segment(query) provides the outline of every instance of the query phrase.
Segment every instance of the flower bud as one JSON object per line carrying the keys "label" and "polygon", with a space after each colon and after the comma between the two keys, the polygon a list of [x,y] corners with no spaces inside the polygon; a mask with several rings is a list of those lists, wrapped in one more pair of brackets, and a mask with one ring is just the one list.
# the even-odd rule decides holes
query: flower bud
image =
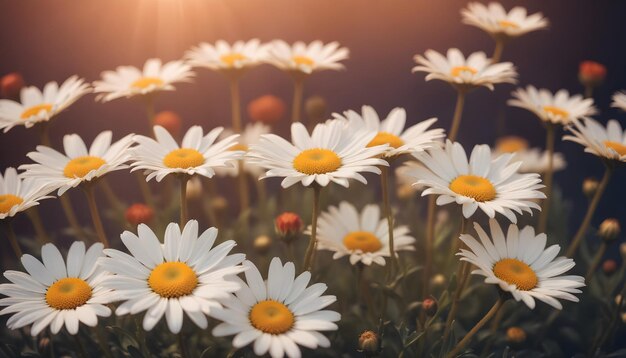
{"label": "flower bud", "polygon": [[444,287],[445,284],[446,286],[446,277],[442,274],[437,274],[431,278],[431,287],[434,288],[440,288]]}
{"label": "flower bud", "polygon": [[264,95],[250,102],[247,108],[248,114],[252,121],[267,124],[272,124],[277,122],[284,118],[286,110],[286,107],[283,101],[278,97],[271,95]]}
{"label": "flower bud", "polygon": [[396,193],[398,198],[402,200],[409,200],[414,197],[416,191],[415,187],[409,184],[402,184],[397,187]]}
{"label": "flower bud", "polygon": [[125,213],[125,217],[128,223],[135,226],[144,223],[148,223],[154,218],[154,213],[153,209],[146,205],[141,203],[136,203],[128,207]]}
{"label": "flower bud", "polygon": [[0,95],[2,98],[19,99],[21,89],[24,87],[25,83],[22,75],[16,72],[7,74],[0,79]]}
{"label": "flower bud", "polygon": [[372,355],[378,353],[380,349],[380,341],[379,337],[375,332],[370,330],[365,330],[359,337],[358,346],[358,350],[368,355]]}
{"label": "flower bud", "polygon": [[587,60],[580,63],[579,68],[579,81],[585,86],[596,87],[602,83],[606,77],[607,71],[606,67],[598,62],[592,61]]}
{"label": "flower bud", "polygon": [[50,343],[51,341],[49,337],[42,337],[41,339],[40,337],[38,344],[38,348],[39,352],[43,354],[44,353],[48,352],[48,351],[50,347]]}
{"label": "flower bud", "polygon": [[509,343],[519,344],[523,343],[526,340],[527,336],[525,331],[522,328],[515,326],[508,328],[506,332],[506,338]]}
{"label": "flower bud", "polygon": [[228,207],[228,203],[227,199],[221,196],[218,196],[211,199],[210,204],[215,211],[219,213],[223,213]]}
{"label": "flower bud", "polygon": [[618,220],[614,218],[608,218],[603,221],[600,225],[598,232],[599,237],[606,241],[611,241],[617,238],[621,231],[620,225]]}
{"label": "flower bud", "polygon": [[422,308],[426,314],[427,316],[431,317],[435,315],[438,309],[438,304],[436,300],[432,297],[428,297],[427,299],[426,297],[422,303]]}
{"label": "flower bud", "polygon": [[583,182],[582,189],[583,193],[590,199],[594,196],[598,188],[599,184],[598,180],[594,178],[586,178]]}
{"label": "flower bud", "polygon": [[186,196],[188,200],[197,200],[201,198],[202,194],[202,182],[200,178],[196,176],[193,176],[187,183],[186,192]]}
{"label": "flower bud", "polygon": [[181,131],[182,121],[181,117],[176,113],[172,111],[161,111],[156,114],[154,118],[154,124],[159,125],[163,127],[174,137],[178,137]]}
{"label": "flower bud", "polygon": [[272,241],[270,237],[266,235],[261,235],[257,237],[256,237],[253,244],[255,250],[258,254],[263,255],[268,254],[266,253],[270,250],[272,243]]}
{"label": "flower bud", "polygon": [[517,136],[506,136],[499,138],[496,142],[495,148],[497,152],[502,153],[515,153],[529,148],[529,142],[525,139],[521,137]]}
{"label": "flower bud", "polygon": [[608,259],[603,262],[602,267],[603,272],[607,275],[611,275],[617,270],[618,266],[616,261],[611,259]]}
{"label": "flower bud", "polygon": [[319,96],[313,96],[306,99],[304,107],[305,108],[305,112],[308,118],[313,121],[318,121],[323,120],[326,116],[328,112],[328,106],[326,101],[323,97]]}
{"label": "flower bud", "polygon": [[303,223],[301,219],[298,214],[291,212],[285,212],[276,217],[275,222],[275,230],[278,235],[283,239],[289,241],[293,239],[302,231],[303,227]]}
{"label": "flower bud", "polygon": [[620,254],[623,260],[626,260],[626,243],[622,243],[621,245],[620,243],[619,250]]}

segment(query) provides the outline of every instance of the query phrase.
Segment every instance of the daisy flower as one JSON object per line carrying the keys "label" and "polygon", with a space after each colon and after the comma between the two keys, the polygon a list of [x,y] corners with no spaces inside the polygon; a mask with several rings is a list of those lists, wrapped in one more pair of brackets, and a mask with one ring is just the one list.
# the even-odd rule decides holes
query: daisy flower
{"label": "daisy flower", "polygon": [[28,164],[22,165],[18,168],[26,171],[21,174],[25,177],[44,181],[48,184],[51,191],[58,189],[59,197],[69,189],[101,177],[110,172],[128,168],[124,163],[128,160],[128,149],[132,144],[132,134],[126,136],[112,144],[112,131],[103,131],[95,138],[89,150],[79,135],[75,134],[64,135],[63,142],[65,154],[45,146],[37,146],[36,151],[26,154],[37,164]]}
{"label": "daisy flower", "polygon": [[511,94],[515,99],[510,99],[507,103],[511,106],[522,108],[534,113],[539,119],[545,122],[564,125],[569,123],[574,119],[596,114],[596,109],[593,104],[593,99],[585,99],[580,95],[576,95],[570,96],[567,90],[562,89],[553,94],[548,89],[538,89],[530,85],[525,89],[519,88]]}
{"label": "daisy flower", "polygon": [[293,144],[274,134],[263,134],[258,144],[252,145],[248,154],[249,162],[269,169],[261,179],[269,177],[283,177],[282,187],[287,188],[300,181],[304,186],[309,186],[314,182],[323,187],[327,186],[331,181],[345,187],[349,186],[348,179],[355,179],[363,183],[368,181],[359,173],[363,172],[382,173],[377,166],[381,165],[388,166],[387,161],[377,157],[387,151],[388,145],[382,145],[367,147],[377,133],[362,131],[358,133],[352,133],[346,129],[343,122],[335,120],[322,124],[317,124],[310,136],[302,123],[293,123],[291,127],[291,135]]}
{"label": "daisy flower", "polygon": [[617,120],[609,120],[606,128],[598,122],[590,118],[583,118],[582,121],[576,119],[572,121],[572,125],[566,127],[573,135],[565,135],[563,139],[575,142],[585,147],[585,152],[590,153],[602,158],[624,162],[626,162],[626,134]]}
{"label": "daisy flower", "polygon": [[26,87],[21,90],[20,97],[20,102],[4,99],[0,99],[0,128],[6,132],[15,126],[24,125],[27,129],[40,122],[46,122],[67,108],[84,95],[91,92],[91,88],[83,79],[76,76],[72,76],[66,80],[59,86],[57,82],[50,82],[45,85],[42,91],[33,86]]}
{"label": "daisy flower", "polygon": [[510,293],[516,301],[523,301],[529,308],[535,309],[535,298],[561,310],[563,305],[556,299],[563,299],[575,302],[580,301],[572,294],[581,292],[579,288],[585,286],[584,277],[571,275],[561,275],[573,268],[575,264],[572,259],[564,257],[556,257],[560,250],[560,245],[553,245],[546,248],[547,237],[544,233],[536,235],[533,227],[527,226],[520,230],[516,225],[510,224],[506,236],[495,219],[489,221],[491,238],[478,223],[473,224],[480,241],[467,234],[460,235],[460,239],[468,246],[468,250],[462,249],[458,254],[462,261],[467,261],[478,268],[471,273],[485,277],[485,283],[496,284],[502,290]]}
{"label": "daisy flower", "polygon": [[[317,232],[319,250],[334,251],[333,259],[338,259],[348,255],[352,265],[360,262],[370,266],[373,262],[385,266],[385,257],[390,257],[388,223],[386,218],[381,218],[379,206],[375,205],[366,205],[360,214],[353,205],[345,201],[340,203],[338,207],[330,206],[326,212],[320,214]],[[414,251],[415,239],[409,235],[409,230],[407,226],[394,227],[394,251]],[[308,230],[310,235],[310,227]]]}
{"label": "daisy flower", "polygon": [[467,8],[461,10],[462,20],[463,23],[480,28],[495,38],[502,38],[507,39],[520,36],[530,32],[547,28],[549,24],[547,19],[539,12],[528,16],[526,8],[517,6],[511,9],[508,13],[500,3],[493,2],[486,5],[476,2],[467,4]]}
{"label": "daisy flower", "polygon": [[437,118],[431,118],[414,125],[405,130],[406,116],[406,112],[404,108],[396,108],[392,109],[385,119],[381,121],[376,111],[370,106],[363,106],[360,114],[352,110],[346,111],[342,114],[337,113],[333,113],[334,118],[340,120],[345,120],[350,128],[355,131],[363,129],[377,134],[367,145],[368,147],[387,144],[389,145],[388,150],[384,153],[384,157],[389,158],[408,153],[413,154],[417,154],[434,145],[438,145],[437,140],[445,136],[443,129],[428,129],[433,123],[437,121]]}
{"label": "daisy flower", "polygon": [[[514,153],[513,160],[523,162],[518,170],[521,173],[546,173],[549,169],[549,163],[550,155],[548,151],[543,151],[538,148],[530,148],[528,142],[523,138],[515,136],[507,136],[498,139],[492,153],[495,158],[500,155],[506,153]],[[562,153],[554,153],[552,170],[555,172],[565,169],[567,164]]]}
{"label": "daisy flower", "polygon": [[242,151],[229,149],[237,144],[238,135],[231,135],[218,142],[216,140],[223,130],[221,126],[204,135],[201,126],[193,126],[184,135],[181,147],[165,128],[157,125],[154,130],[156,140],[149,137],[138,135],[134,137],[138,145],[132,149],[132,171],[143,170],[148,174],[146,180],[150,181],[154,177],[159,182],[169,174],[201,175],[210,178],[215,175],[215,167],[233,166],[243,155]]}
{"label": "daisy flower", "polygon": [[318,331],[337,330],[338,326],[334,322],[341,320],[341,315],[334,311],[323,309],[336,301],[336,297],[329,295],[321,296],[327,289],[326,284],[317,283],[307,287],[311,278],[310,272],[306,271],[295,277],[295,266],[290,261],[283,266],[281,259],[274,257],[270,264],[267,281],[264,281],[258,269],[249,261],[244,261],[246,283],[241,280],[242,288],[229,298],[221,300],[225,308],[217,308],[211,311],[211,316],[224,322],[214,328],[212,334],[217,337],[235,335],[232,343],[235,348],[240,348],[253,343],[253,351],[258,357],[268,353],[273,358],[279,358],[285,355],[293,358],[302,356],[298,345],[311,349],[330,346],[330,341]]}
{"label": "daisy flower", "polygon": [[505,62],[492,64],[491,61],[484,52],[475,52],[469,55],[466,59],[459,49],[452,48],[447,51],[447,57],[434,50],[427,50],[424,56],[417,54],[414,58],[418,65],[413,68],[412,72],[427,72],[426,81],[437,79],[447,82],[456,88],[467,90],[483,86],[493,90],[494,84],[503,83],[516,83],[517,71],[511,62]]}
{"label": "daisy flower", "polygon": [[138,225],[138,236],[126,230],[121,236],[122,241],[131,255],[114,249],[105,249],[104,253],[108,256],[99,260],[101,267],[113,274],[102,284],[116,291],[116,299],[124,301],[116,310],[116,315],[135,314],[146,311],[143,320],[143,328],[148,332],[165,316],[168,327],[172,333],[180,333],[183,321],[183,312],[200,328],[207,328],[208,323],[205,315],[220,307],[217,300],[230,297],[230,293],[238,290],[241,285],[233,278],[245,269],[240,264],[245,258],[244,254],[227,255],[236,244],[232,239],[212,248],[218,233],[217,228],[210,228],[198,236],[198,221],[192,220],[185,224],[182,234],[177,223],[171,223],[167,226],[163,246],[152,230],[145,224]]}
{"label": "daisy flower", "polygon": [[517,220],[516,213],[521,215],[525,211],[532,215],[532,208],[540,210],[540,206],[534,200],[547,197],[539,189],[543,188],[539,174],[521,174],[517,172],[521,162],[510,163],[514,154],[504,154],[493,160],[489,145],[479,145],[475,146],[468,160],[465,150],[459,143],[454,143],[448,140],[444,148],[433,148],[419,158],[423,165],[417,166],[411,174],[418,180],[416,184],[428,187],[422,192],[422,196],[429,195],[437,195],[436,205],[443,205],[455,202],[462,205],[462,211],[465,218],[471,217],[475,212],[479,208],[492,219],[497,212],[505,216],[515,224]]}
{"label": "daisy flower", "polygon": [[74,242],[70,247],[66,262],[56,246],[50,243],[43,246],[41,252],[42,262],[27,254],[22,256],[21,261],[27,273],[9,270],[3,274],[11,283],[0,284],[0,294],[9,296],[0,300],[0,306],[6,306],[0,313],[1,315],[15,313],[7,320],[7,328],[18,329],[32,324],[30,331],[31,335],[36,336],[48,326],[53,334],[58,333],[64,324],[70,335],[78,334],[79,322],[94,328],[98,323],[98,316],[107,317],[112,313],[106,305],[112,300],[114,293],[100,284],[108,275],[97,267],[96,262],[98,257],[102,256],[103,246],[99,243],[93,244],[87,251],[84,242]]}
{"label": "daisy flower", "polygon": [[344,65],[339,62],[349,57],[349,49],[340,46],[338,42],[332,42],[324,45],[321,41],[314,41],[308,45],[303,42],[299,41],[290,46],[290,45],[281,40],[275,40],[268,45],[268,56],[267,61],[271,64],[282,70],[294,73],[298,73],[308,75],[315,71],[330,70],[339,70],[344,69]]}
{"label": "daisy flower", "polygon": [[30,179],[24,179],[19,176],[15,168],[10,167],[5,170],[4,175],[0,174],[0,220],[9,217],[13,217],[18,213],[26,210],[34,206],[39,205],[40,200],[51,198],[48,194],[52,191],[46,184]]}
{"label": "daisy flower", "polygon": [[[232,151],[237,150],[246,153],[248,152],[250,146],[258,143],[262,135],[271,133],[271,130],[269,126],[259,122],[248,124],[244,129],[238,139],[238,143],[228,149]],[[248,162],[244,156],[244,171],[249,174],[254,178],[259,178],[265,172],[263,168]],[[239,170],[239,166],[231,167],[216,168],[215,171],[220,176],[229,176],[234,177],[238,176]],[[233,130],[226,129],[219,137],[225,138],[234,134]]]}
{"label": "daisy flower", "polygon": [[616,92],[612,97],[612,101],[611,105],[612,107],[621,109],[622,111],[626,111],[626,92],[624,91],[619,91],[621,92]]}
{"label": "daisy flower", "polygon": [[171,91],[175,90],[174,84],[180,82],[189,82],[191,78],[195,75],[192,71],[190,66],[182,61],[172,61],[162,64],[161,59],[148,59],[145,64],[142,70],[132,66],[120,66],[114,71],[105,71],[101,73],[102,80],[93,82],[95,92],[100,94],[95,98],[103,102],[107,102],[118,98],[139,96],[143,96],[161,91]]}
{"label": "daisy flower", "polygon": [[186,57],[190,65],[196,67],[202,67],[217,71],[242,71],[260,65],[265,61],[267,54],[267,45],[262,45],[258,39],[253,39],[246,42],[242,41],[235,42],[232,46],[223,40],[218,40],[214,45],[206,43],[202,43],[186,52]]}

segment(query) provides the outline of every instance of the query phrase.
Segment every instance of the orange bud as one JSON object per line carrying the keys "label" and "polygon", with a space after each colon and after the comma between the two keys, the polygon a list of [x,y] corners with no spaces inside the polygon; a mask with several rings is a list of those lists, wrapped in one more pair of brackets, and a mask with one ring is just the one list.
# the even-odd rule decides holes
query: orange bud
{"label": "orange bud", "polygon": [[597,62],[588,60],[580,63],[579,68],[579,79],[582,84],[586,86],[590,86],[594,87],[598,85],[603,82],[607,74],[607,70],[605,66]]}
{"label": "orange bud", "polygon": [[614,273],[617,270],[618,266],[616,261],[611,259],[607,259],[609,260],[605,260],[602,265],[602,269],[605,274],[610,275]]}
{"label": "orange bud", "polygon": [[153,209],[146,205],[141,203],[136,203],[127,208],[125,213],[125,217],[128,222],[133,225],[137,225],[143,223],[147,223],[151,221],[154,217],[154,213]]}
{"label": "orange bud", "polygon": [[277,122],[284,118],[286,110],[285,103],[278,97],[271,95],[264,95],[250,102],[247,108],[248,114],[252,121],[268,124],[272,124]]}
{"label": "orange bud", "polygon": [[25,84],[24,80],[21,74],[16,72],[14,72],[6,75],[1,78],[0,83],[0,94],[2,98],[10,98],[15,99],[19,98],[20,92]]}
{"label": "orange bud", "polygon": [[303,227],[303,223],[301,219],[298,214],[291,212],[285,212],[278,216],[275,220],[275,229],[277,234],[286,239],[292,239],[296,235],[302,231]]}
{"label": "orange bud", "polygon": [[161,111],[155,115],[154,122],[155,125],[159,125],[165,128],[173,136],[177,138],[180,134],[182,124],[182,120],[180,116],[176,113],[172,111]]}

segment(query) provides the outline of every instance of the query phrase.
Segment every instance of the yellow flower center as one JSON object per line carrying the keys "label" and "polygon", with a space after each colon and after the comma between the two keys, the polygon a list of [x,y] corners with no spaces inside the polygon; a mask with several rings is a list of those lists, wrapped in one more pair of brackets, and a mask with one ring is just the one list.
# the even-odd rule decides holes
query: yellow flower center
{"label": "yellow flower center", "polygon": [[516,285],[517,288],[521,290],[530,290],[536,287],[538,282],[536,274],[530,266],[523,262],[517,259],[507,258],[499,261],[494,265],[493,270],[496,277],[510,284]]}
{"label": "yellow flower center", "polygon": [[47,290],[45,295],[46,303],[51,307],[58,310],[75,309],[86,303],[92,296],[92,289],[87,282],[79,278],[62,278],[51,285]]}
{"label": "yellow flower center", "polygon": [[451,75],[455,77],[457,77],[463,74],[464,73],[476,74],[478,71],[475,69],[471,67],[467,66],[456,66],[451,69]]}
{"label": "yellow flower center", "polygon": [[164,262],[153,269],[148,279],[148,283],[152,290],[159,295],[165,298],[176,298],[191,294],[198,285],[198,279],[196,274],[187,264],[180,262]]}
{"label": "yellow flower center", "polygon": [[293,55],[292,60],[296,65],[301,66],[308,66],[310,67],[314,65],[314,61],[310,58],[306,56],[294,56]]}
{"label": "yellow flower center", "polygon": [[220,58],[221,61],[231,67],[233,67],[234,66],[236,62],[245,60],[247,57],[239,53],[229,53],[231,54],[222,55]]}
{"label": "yellow flower center", "polygon": [[205,160],[202,154],[198,151],[194,149],[185,148],[181,148],[172,151],[165,156],[163,160],[164,165],[170,168],[177,168],[186,169],[192,167],[196,167],[204,164]]}
{"label": "yellow flower center", "polygon": [[249,149],[247,145],[240,143],[234,145],[229,148],[230,151],[248,151],[248,149]]}
{"label": "yellow flower center", "polygon": [[450,183],[449,188],[455,193],[472,198],[479,202],[483,202],[492,200],[496,198],[496,190],[492,183],[487,179],[479,176],[471,175],[461,175],[456,178]]}
{"label": "yellow flower center", "polygon": [[20,204],[24,201],[21,197],[16,196],[12,194],[2,194],[4,195],[0,195],[0,213],[4,213],[4,214],[8,213],[13,206]]}
{"label": "yellow flower center", "polygon": [[24,110],[20,117],[21,119],[25,120],[32,116],[39,114],[41,111],[50,112],[52,109],[52,104],[45,103],[43,104],[39,104],[28,108],[28,109]]}
{"label": "yellow flower center", "polygon": [[99,168],[106,163],[102,158],[94,156],[81,156],[83,157],[78,157],[71,160],[67,163],[63,171],[64,176],[71,178],[81,178],[88,174],[90,171],[95,170]]}
{"label": "yellow flower center", "polygon": [[131,84],[131,87],[139,89],[145,89],[152,85],[157,86],[162,86],[164,83],[162,79],[154,77],[142,77],[135,81]]}
{"label": "yellow flower center", "polygon": [[618,142],[610,141],[604,141],[604,145],[608,148],[612,149],[617,152],[620,156],[622,156],[626,155],[626,145],[623,144]]}
{"label": "yellow flower center", "polygon": [[527,149],[529,145],[528,141],[523,138],[515,136],[506,136],[508,137],[503,137],[497,140],[496,145],[496,150],[501,153],[513,153],[521,151]]}
{"label": "yellow flower center", "polygon": [[558,107],[552,106],[544,106],[543,109],[546,112],[558,117],[565,118],[569,116],[569,113],[566,111]]}
{"label": "yellow flower center", "polygon": [[279,302],[271,300],[265,300],[254,305],[250,311],[249,315],[249,319],[253,327],[263,332],[276,335],[285,333],[291,329],[295,321],[294,316],[287,306]]}
{"label": "yellow flower center", "polygon": [[309,175],[318,174],[323,174],[335,171],[341,166],[341,160],[335,152],[327,149],[316,148],[314,149],[308,149],[303,151],[293,159],[293,168],[300,172]]}
{"label": "yellow flower center", "polygon": [[343,242],[345,247],[350,250],[360,250],[363,252],[375,252],[381,249],[382,245],[379,239],[373,234],[369,232],[363,231],[357,231],[348,233],[343,239]]}
{"label": "yellow flower center", "polygon": [[387,132],[379,132],[367,145],[367,147],[371,147],[379,145],[389,144],[392,148],[397,148],[401,147],[404,143],[402,139],[395,135],[391,133]]}
{"label": "yellow flower center", "polygon": [[500,25],[500,27],[507,28],[511,28],[515,29],[519,28],[519,25],[516,23],[511,21],[505,20],[500,20],[499,22],[498,20],[498,25]]}

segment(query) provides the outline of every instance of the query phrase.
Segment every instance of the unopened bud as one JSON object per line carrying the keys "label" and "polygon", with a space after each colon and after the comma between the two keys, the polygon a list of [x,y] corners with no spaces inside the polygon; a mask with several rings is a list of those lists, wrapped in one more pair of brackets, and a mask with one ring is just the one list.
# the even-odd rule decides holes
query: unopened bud
{"label": "unopened bud", "polygon": [[515,326],[508,328],[506,332],[506,338],[509,343],[519,344],[523,343],[526,340],[527,336],[525,331],[522,328]]}
{"label": "unopened bud", "polygon": [[221,196],[218,196],[211,199],[210,204],[211,206],[216,212],[221,213],[225,211],[228,207],[228,203],[227,199]]}
{"label": "unopened bud", "polygon": [[611,275],[612,274],[616,271],[618,266],[616,261],[611,259],[610,259],[603,261],[602,268],[603,272],[607,275]]}
{"label": "unopened bud", "polygon": [[43,337],[39,339],[38,345],[38,349],[41,354],[42,352],[42,355],[48,351],[50,347],[50,341],[51,341],[49,337]]}
{"label": "unopened bud", "polygon": [[250,102],[247,108],[248,114],[252,121],[267,124],[272,124],[278,122],[284,118],[286,110],[286,106],[283,100],[273,95],[264,95]]}
{"label": "unopened bud", "polygon": [[177,137],[180,135],[181,128],[182,124],[182,120],[180,116],[176,113],[172,111],[161,111],[155,115],[154,120],[154,125],[159,125],[165,128],[172,136]]}
{"label": "unopened bud", "polygon": [[0,94],[2,98],[18,99],[20,95],[20,91],[25,85],[23,77],[17,72],[7,74],[0,79]]}
{"label": "unopened bud", "polygon": [[152,208],[144,204],[140,203],[136,203],[127,208],[125,213],[125,217],[128,222],[133,225],[138,225],[142,223],[148,223],[152,220],[154,216],[154,212]]}
{"label": "unopened bud", "polygon": [[444,275],[442,274],[437,274],[431,278],[431,287],[435,288],[439,288],[443,287],[446,283],[446,279]]}
{"label": "unopened bud", "polygon": [[623,323],[626,323],[626,311],[625,313],[621,313],[620,316]]}
{"label": "unopened bud", "polygon": [[414,197],[416,190],[416,188],[409,184],[402,184],[397,187],[396,193],[398,198],[402,200],[409,200]]}
{"label": "unopened bud", "polygon": [[276,217],[275,222],[275,229],[277,234],[283,239],[288,241],[292,240],[302,231],[303,227],[303,223],[299,215],[295,213],[291,212],[285,212]]}
{"label": "unopened bud", "polygon": [[583,182],[582,189],[583,193],[590,199],[594,196],[598,188],[599,184],[598,180],[594,178],[586,178]]}
{"label": "unopened bud", "polygon": [[256,237],[253,244],[255,251],[261,255],[265,255],[270,250],[272,243],[272,241],[270,237],[266,235],[261,235],[257,237]]}
{"label": "unopened bud", "polygon": [[438,309],[438,304],[437,302],[434,298],[430,297],[429,298],[425,298],[423,302],[422,303],[422,308],[426,314],[427,316],[431,317],[435,315]]}
{"label": "unopened bud", "polygon": [[611,241],[617,238],[621,231],[620,225],[618,220],[613,218],[608,218],[603,221],[600,225],[598,232],[599,237],[606,241]]}
{"label": "unopened bud", "polygon": [[380,341],[379,337],[375,332],[370,330],[365,330],[359,337],[358,347],[359,351],[370,355],[378,353],[380,349]]}
{"label": "unopened bud", "polygon": [[626,260],[626,243],[622,243],[621,245],[620,243],[619,250],[620,254],[623,260]]}
{"label": "unopened bud", "polygon": [[186,195],[187,199],[192,200],[196,200],[201,198],[202,192],[202,183],[201,179],[197,176],[193,176],[187,183],[186,191]]}
{"label": "unopened bud", "polygon": [[323,97],[319,96],[313,96],[306,99],[305,104],[305,112],[308,118],[314,121],[318,121],[323,120],[326,116],[328,112],[328,106],[326,101]]}
{"label": "unopened bud", "polygon": [[607,71],[606,67],[598,62],[592,61],[587,60],[580,63],[579,68],[579,81],[585,86],[596,87],[602,83],[606,77]]}

